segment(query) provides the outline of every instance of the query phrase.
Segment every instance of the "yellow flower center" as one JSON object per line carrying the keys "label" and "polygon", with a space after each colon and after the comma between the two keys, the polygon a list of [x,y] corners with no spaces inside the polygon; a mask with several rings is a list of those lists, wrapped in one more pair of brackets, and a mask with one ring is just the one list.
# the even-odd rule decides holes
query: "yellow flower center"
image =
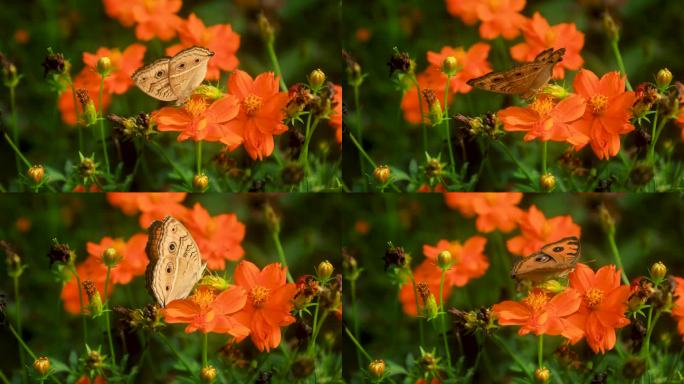
{"label": "yellow flower center", "polygon": [[247,116],[253,116],[259,110],[262,105],[262,98],[256,95],[249,95],[242,100],[242,106],[244,111]]}
{"label": "yellow flower center", "polygon": [[548,296],[544,292],[540,291],[533,291],[522,301],[531,308],[535,312],[539,312],[545,307],[548,302]]}
{"label": "yellow flower center", "polygon": [[607,105],[608,97],[603,95],[598,94],[591,97],[589,101],[590,106],[594,115],[599,115],[605,112]]}
{"label": "yellow flower center", "polygon": [[601,290],[596,288],[592,288],[586,292],[584,296],[585,303],[586,303],[589,308],[594,308],[599,305],[601,304],[604,294],[605,293]]}
{"label": "yellow flower center", "polygon": [[546,31],[545,38],[547,45],[552,45],[556,40],[556,31],[552,28]]}
{"label": "yellow flower center", "polygon": [[215,298],[213,289],[206,287],[201,287],[196,290],[191,299],[195,303],[202,308],[208,308]]}
{"label": "yellow flower center", "polygon": [[201,97],[192,97],[185,106],[185,108],[191,115],[196,117],[202,115],[206,109],[206,104],[205,100]]}
{"label": "yellow flower center", "polygon": [[270,290],[264,287],[258,286],[252,288],[250,292],[249,291],[249,296],[252,302],[253,306],[257,308],[261,308],[269,298]]}
{"label": "yellow flower center", "polygon": [[553,109],[554,105],[553,101],[548,97],[538,97],[530,106],[531,109],[541,116],[545,116]]}

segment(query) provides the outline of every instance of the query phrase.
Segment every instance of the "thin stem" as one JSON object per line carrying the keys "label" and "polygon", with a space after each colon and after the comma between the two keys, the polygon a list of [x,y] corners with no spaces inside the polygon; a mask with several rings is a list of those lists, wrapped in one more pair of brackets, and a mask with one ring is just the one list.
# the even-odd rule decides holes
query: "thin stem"
{"label": "thin stem", "polygon": [[110,323],[108,306],[109,304],[108,285],[110,277],[111,266],[107,266],[106,278],[104,287],[105,303],[104,307],[105,317],[109,347],[112,358],[112,364],[116,366],[116,358],[114,350],[113,341],[111,333],[111,328]]}
{"label": "thin stem", "polygon": [[420,346],[424,346],[424,336],[423,325],[421,316],[421,310],[418,299],[418,293],[416,283],[412,273],[409,268],[409,275],[412,283],[416,308],[416,316],[418,320],[419,328],[419,334]]}
{"label": "thin stem", "polygon": [[518,168],[525,176],[531,184],[531,185],[535,185],[535,182],[531,175],[521,162],[516,158],[504,144],[498,141],[494,141],[503,152],[516,164]]}
{"label": "thin stem", "polygon": [[69,83],[71,87],[75,114],[76,120],[76,124],[78,131],[79,148],[79,152],[83,152],[83,138],[82,127],[79,111],[79,107],[78,109],[79,104],[76,97],[76,90],[72,80],[69,75]]}
{"label": "thin stem", "polygon": [[627,77],[627,73],[621,55],[618,44],[618,39],[616,38],[611,40],[611,45],[612,49],[617,61],[619,69],[625,77],[626,79],[626,85],[628,90],[631,91],[633,90],[631,85]]}
{"label": "thin stem", "polygon": [[369,362],[373,360],[372,359],[371,357],[361,345],[358,340],[357,340],[349,329],[345,326],[345,331],[348,336],[352,341],[353,342],[357,349],[363,356],[367,358]]}
{"label": "thin stem", "polygon": [[644,356],[648,359],[649,363],[651,362],[650,345],[651,336],[657,322],[660,316],[661,311],[657,310],[655,316],[653,316],[653,305],[649,309],[647,325],[647,331],[644,343],[641,350],[642,356]]}
{"label": "thin stem", "polygon": [[[10,86],[10,104],[12,119],[13,122],[12,125],[13,142],[18,143],[19,141],[19,132],[17,115],[16,111],[15,96],[15,86]],[[18,174],[21,174],[20,164],[18,156],[15,156],[16,169]],[[20,152],[16,152],[17,154]]]}
{"label": "thin stem", "polygon": [[311,114],[309,114],[307,119],[305,135],[305,141],[302,150],[300,154],[299,161],[304,164],[305,172],[307,175],[310,173],[310,169],[308,161],[309,145],[314,132],[318,124],[319,120],[318,118],[315,118],[312,125],[311,118]]}
{"label": "thin stem", "polygon": [[416,88],[417,92],[419,108],[421,117],[422,132],[423,140],[423,153],[427,153],[428,149],[427,144],[427,131],[425,122],[425,118],[422,101],[421,89],[419,84],[413,72],[409,77],[412,82]]}
{"label": "thin stem", "polygon": [[442,267],[442,273],[441,273],[439,297],[440,301],[440,318],[443,334],[442,332],[443,338],[445,351],[447,358],[447,362],[449,370],[451,370],[451,358],[450,351],[447,338],[446,326],[444,320],[444,313],[443,292],[444,282],[447,268]]}
{"label": "thin stem", "polygon": [[548,141],[543,141],[542,144],[542,175],[545,175],[547,172],[547,151]]}
{"label": "thin stem", "polygon": [[102,142],[102,146],[103,154],[105,162],[105,169],[109,177],[110,173],[110,169],[106,143],[105,136],[104,121],[104,117],[102,99],[104,84],[105,75],[101,75],[101,79],[98,97],[99,119],[100,130],[100,134]]}
{"label": "thin stem", "polygon": [[[26,351],[33,360],[37,359],[36,355],[33,352],[23,340],[11,324],[7,324],[11,332],[15,337],[19,343],[22,348]],[[61,384],[61,381],[57,378],[52,375],[49,375],[50,379],[56,383]]]}
{"label": "thin stem", "polygon": [[309,351],[313,350],[317,337],[328,314],[328,310],[324,310],[323,314],[318,319],[318,302],[317,307],[315,315],[314,322],[313,331],[309,347]]}
{"label": "thin stem", "polygon": [[[17,315],[16,319],[18,334],[21,335],[22,333],[21,303],[19,292],[19,273],[13,275],[13,282],[15,298],[16,313]],[[18,350],[21,366],[24,367],[25,365],[25,357],[21,345]],[[26,383],[27,379],[24,371],[22,371],[22,378]]]}
{"label": "thin stem", "polygon": [[79,297],[80,311],[80,315],[82,319],[83,323],[84,340],[84,344],[87,344],[88,340],[87,325],[85,314],[83,297],[81,281],[78,273],[73,264],[69,263],[68,266],[70,270],[76,278],[78,289]]}
{"label": "thin stem", "polygon": [[3,134],[5,139],[14,151],[17,157],[25,164],[27,168],[30,168],[32,165],[24,156],[13,141],[5,131]]}
{"label": "thin stem", "polygon": [[448,97],[450,85],[450,81],[451,75],[447,73],[447,80],[445,88],[444,99],[444,114],[445,132],[445,136],[447,143],[448,148],[452,174],[456,175],[455,162],[452,146],[449,125],[449,110]]}
{"label": "thin stem", "polygon": [[272,231],[272,237],[280,263],[286,268],[287,281],[290,283],[294,283],[293,278],[289,270],[287,262],[285,255],[284,250],[281,243],[278,231]]}
{"label": "thin stem", "polygon": [[[624,284],[629,285],[630,283],[628,278],[624,270],[619,250],[615,241],[615,233],[608,233],[608,238],[609,242],[617,267],[621,270],[621,274],[622,278]],[[612,232],[614,231],[609,231]]]}
{"label": "thin stem", "polygon": [[168,348],[170,350],[171,350],[185,368],[188,373],[192,374],[192,370],[190,366],[187,361],[183,358],[183,356],[179,354],[175,348],[171,345],[169,340],[161,333],[156,333],[159,337]]}
{"label": "thin stem", "polygon": [[[349,132],[349,136],[353,144],[356,146],[358,150],[366,159],[372,166],[374,169],[377,168],[377,165],[367,153],[351,132]],[[396,192],[400,192],[399,188],[395,185],[392,182],[388,185]]]}
{"label": "thin stem", "polygon": [[0,370],[0,378],[4,384],[10,384],[10,382],[4,373]]}
{"label": "thin stem", "polygon": [[538,338],[538,368],[543,368],[543,334],[540,334]]}
{"label": "thin stem", "polygon": [[208,349],[208,333],[203,333],[203,340],[202,359],[202,366],[204,367],[208,366],[208,359],[207,355]]}
{"label": "thin stem", "polygon": [[175,171],[188,185],[192,185],[191,181],[185,177],[186,176],[178,167],[167,155],[164,151],[156,141],[150,141],[146,143],[154,150],[154,151],[165,159],[172,167]]}
{"label": "thin stem", "polygon": [[525,372],[529,379],[533,379],[533,374],[524,363],[506,344],[498,335],[494,334],[491,336],[494,341],[510,355],[514,361],[521,369],[521,370]]}
{"label": "thin stem", "polygon": [[284,80],[282,74],[277,56],[275,52],[274,45],[273,41],[266,44],[266,45],[269,58],[274,69],[275,74],[279,77],[281,90],[286,92],[288,89]]}
{"label": "thin stem", "polygon": [[[357,134],[360,142],[362,142],[363,133],[362,126],[362,121],[360,107],[360,93],[359,89],[361,84],[355,83],[353,86],[355,109],[357,128]],[[359,163],[361,174],[363,177],[364,170],[364,166],[363,161],[365,152],[359,149]]]}
{"label": "thin stem", "polygon": [[[359,331],[359,317],[357,301],[356,296],[356,277],[350,280],[351,286],[351,296],[353,316],[353,324],[354,334],[358,337],[360,332]],[[357,357],[357,363],[360,368],[361,365],[361,356],[359,351],[357,349],[356,353]]]}
{"label": "thin stem", "polygon": [[196,143],[196,170],[197,170],[196,174],[199,175],[202,173],[202,140],[198,140]]}

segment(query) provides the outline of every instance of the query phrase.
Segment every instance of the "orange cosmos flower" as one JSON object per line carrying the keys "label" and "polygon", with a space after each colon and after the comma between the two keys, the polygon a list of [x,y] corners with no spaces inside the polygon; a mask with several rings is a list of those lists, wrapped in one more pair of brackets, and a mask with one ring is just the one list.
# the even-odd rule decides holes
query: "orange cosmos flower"
{"label": "orange cosmos flower", "polygon": [[[599,159],[607,159],[618,154],[620,147],[620,135],[633,131],[634,127],[629,121],[632,115],[631,109],[635,99],[635,93],[631,91],[625,91],[625,79],[616,71],[607,73],[600,79],[591,71],[582,68],[574,80],[574,88],[577,94],[585,98],[587,106],[583,117],[571,124],[578,130],[590,138],[591,147]],[[583,145],[575,148],[580,149]]]}
{"label": "orange cosmos flower", "polygon": [[152,118],[157,124],[158,131],[176,131],[181,132],[177,138],[178,142],[190,139],[197,141],[216,141],[225,139],[241,143],[242,138],[227,129],[227,123],[238,115],[240,108],[238,99],[232,95],[227,94],[222,97],[210,103],[208,99],[198,95],[193,95],[183,107],[165,107],[152,113]]}
{"label": "orange cosmos flower", "polygon": [[332,100],[333,106],[332,112],[329,117],[329,123],[335,130],[335,134],[336,140],[338,144],[342,144],[342,130],[343,126],[342,119],[343,119],[342,112],[342,87],[338,85],[334,84],[333,86],[334,90],[333,101]]}
{"label": "orange cosmos flower", "polygon": [[[431,52],[427,52],[427,59],[430,64],[440,71],[443,62],[447,57],[452,56],[456,59],[460,69],[457,74],[450,78],[450,91],[456,93],[468,93],[473,88],[465,83],[469,80],[481,76],[492,71],[492,69],[487,59],[490,49],[490,45],[485,43],[476,43],[466,51],[461,47],[454,48],[446,46],[442,48],[439,53]],[[443,93],[437,95],[443,99]]]}
{"label": "orange cosmos flower", "polygon": [[509,40],[518,36],[521,28],[525,22],[525,17],[519,13],[525,8],[525,0],[500,0],[496,1],[486,0],[480,0],[476,6],[477,17],[482,23],[479,29],[481,37],[487,39],[494,39],[500,35]]}
{"label": "orange cosmos flower", "polygon": [[239,322],[234,317],[246,304],[247,296],[242,288],[235,286],[231,286],[227,289],[217,294],[213,288],[204,285],[198,287],[189,298],[173,301],[160,311],[167,323],[188,323],[184,333],[191,333],[197,331],[204,333],[212,332],[229,334],[240,341],[251,333],[249,329]]}
{"label": "orange cosmos flower", "polygon": [[571,123],[579,119],[585,112],[586,104],[584,98],[578,95],[571,95],[557,103],[552,96],[543,94],[538,97],[527,107],[508,107],[498,112],[497,116],[502,122],[505,130],[510,132],[521,131],[526,132],[523,140],[528,141],[538,138],[543,141],[566,141],[576,146],[585,145],[590,140],[587,136],[573,127]]}
{"label": "orange cosmos flower", "polygon": [[580,54],[584,44],[584,34],[577,30],[575,23],[563,23],[552,26],[549,25],[547,20],[538,12],[535,12],[532,18],[528,20],[522,27],[522,31],[526,41],[511,47],[510,51],[512,58],[519,62],[524,62],[533,61],[535,57],[545,49],[552,48],[555,50],[562,48],[567,49],[562,61],[555,65],[553,71],[553,79],[564,79],[565,69],[576,70],[580,68],[584,62]]}
{"label": "orange cosmos flower", "polygon": [[225,260],[236,261],[243,257],[244,253],[241,243],[245,235],[245,225],[238,221],[235,214],[223,214],[211,217],[207,211],[200,203],[196,203],[193,208],[188,214],[184,223],[192,234],[201,252],[202,259],[206,260],[209,269],[218,270],[223,270],[226,266]]}
{"label": "orange cosmos flower", "polygon": [[206,77],[207,80],[220,80],[220,71],[233,71],[238,65],[239,61],[235,55],[240,45],[240,36],[233,31],[230,24],[223,24],[212,26],[207,28],[201,20],[192,12],[187,20],[182,22],[178,31],[179,36],[181,43],[171,46],[166,49],[166,54],[172,56],[184,49],[194,46],[200,46],[208,49],[214,52],[214,56],[208,62]]}
{"label": "orange cosmos flower", "polygon": [[510,252],[520,256],[526,256],[540,249],[545,245],[561,239],[567,237],[573,236],[580,237],[581,229],[578,225],[574,223],[572,217],[568,215],[546,219],[543,213],[533,204],[527,212],[522,215],[518,223],[522,234],[512,238],[507,241],[507,247]]}
{"label": "orange cosmos flower", "polygon": [[141,192],[128,192],[124,193],[118,192],[112,192],[107,194],[107,199],[110,204],[118,207],[127,215],[133,215],[139,212],[142,213],[139,220],[141,227],[146,228],[155,220],[160,220],[169,215],[174,217],[182,221],[188,211],[188,209],[180,203],[185,199],[187,193],[181,192],[165,192],[161,193]]}
{"label": "orange cosmos flower", "polygon": [[681,136],[683,143],[684,141],[684,107],[680,107],[684,105],[684,85],[680,82],[676,82],[675,84],[678,89],[680,93],[680,100],[679,98],[680,108],[678,114],[676,118],[675,123],[682,129]]}
{"label": "orange cosmos flower", "polygon": [[289,314],[293,307],[293,299],[297,289],[295,284],[286,282],[286,270],[277,263],[270,264],[260,271],[258,267],[249,261],[241,261],[234,273],[235,282],[246,291],[249,299],[243,310],[236,314],[235,318],[251,329],[251,341],[261,351],[268,351],[272,348],[277,348],[281,341],[281,327],[294,323],[295,318]]}
{"label": "orange cosmos flower", "polygon": [[582,298],[582,304],[577,312],[569,318],[574,324],[584,330],[587,342],[595,353],[604,353],[614,347],[616,340],[615,329],[624,327],[631,322],[623,315],[627,309],[627,303],[630,293],[630,285],[620,285],[620,271],[613,265],[603,266],[595,273],[586,264],[578,263],[573,271],[569,276],[570,286],[578,291]]}
{"label": "orange cosmos flower", "polygon": [[483,276],[490,265],[487,258],[483,253],[486,245],[487,239],[481,236],[472,236],[463,245],[458,241],[454,241],[440,240],[435,246],[423,245],[423,252],[427,259],[435,263],[440,252],[447,250],[452,254],[452,265],[447,271],[445,277],[445,284],[452,286],[463,286],[467,284],[470,279],[477,278]]}
{"label": "orange cosmos flower", "polygon": [[478,20],[477,11],[477,6],[480,0],[446,0],[447,12],[453,16],[460,17],[463,22],[468,25],[473,25]]}
{"label": "orange cosmos flower", "polygon": [[[426,89],[431,89],[438,95],[437,100],[444,109],[443,103],[446,84],[446,75],[443,74],[440,69],[430,66],[424,72],[417,74],[416,78],[420,88],[421,92]],[[413,83],[410,83],[410,88],[404,92],[401,103],[404,119],[411,124],[417,124],[421,123],[421,113],[417,89]],[[421,94],[422,109],[425,122],[429,124],[429,108],[425,98]],[[451,92],[449,95],[449,102],[452,98]]]}
{"label": "orange cosmos flower", "polygon": [[175,14],[182,8],[182,0],[137,0],[131,9],[134,19],[137,24],[136,29],[136,37],[141,40],[148,41],[156,37],[163,41],[167,41],[174,37],[182,22],[181,18]]}
{"label": "orange cosmos flower", "polygon": [[[88,257],[85,261],[75,267],[81,283],[86,280],[92,280],[100,295],[104,301],[104,284],[106,276],[106,267],[102,264],[101,260],[92,257]],[[70,280],[64,285],[60,296],[66,311],[73,314],[79,314],[81,311],[79,295],[79,285],[78,287],[76,276],[72,274]],[[82,286],[80,287],[84,308],[89,304],[88,296]],[[111,295],[113,287],[108,287],[108,293]]]}
{"label": "orange cosmos flower", "polygon": [[675,285],[674,297],[676,298],[674,302],[674,306],[672,310],[672,315],[674,319],[678,322],[678,333],[684,338],[684,278],[677,277],[673,277]]}
{"label": "orange cosmos flower", "polygon": [[[430,292],[435,296],[436,302],[439,306],[441,299],[439,294],[440,290],[441,270],[432,260],[425,260],[412,272],[416,286],[419,284],[426,284]],[[416,298],[414,287],[414,283],[409,279],[405,284],[402,285],[399,293],[399,299],[402,304],[403,309],[406,314],[413,316],[417,316]],[[452,286],[445,281],[442,298],[446,300],[449,296],[451,292]],[[422,309],[425,304],[419,294],[418,302]]]}
{"label": "orange cosmos flower", "polygon": [[[100,75],[94,72],[89,68],[84,68],[73,80],[74,87],[67,85],[66,89],[60,94],[58,102],[58,108],[60,111],[63,122],[69,125],[74,125],[78,122],[76,118],[77,114],[82,115],[83,110],[78,101],[73,94],[73,89],[85,89],[95,105],[97,111],[100,111],[99,98],[99,89],[101,80]],[[111,94],[107,92],[103,92],[102,99],[102,104],[105,110],[111,102]],[[75,99],[77,104],[74,104]]]}
{"label": "orange cosmos flower", "polygon": [[117,48],[112,49],[101,47],[93,54],[85,52],[83,55],[83,62],[87,65],[94,71],[96,71],[97,62],[102,57],[108,57],[111,61],[111,73],[104,79],[105,91],[110,93],[119,94],[125,93],[133,84],[131,76],[135,71],[143,65],[143,59],[146,51],[146,47],[140,44],[132,44],[122,52]]}
{"label": "orange cosmos flower", "polygon": [[107,381],[104,377],[100,376],[96,376],[92,381],[87,375],[84,375],[79,378],[80,379],[74,383],[77,384],[107,384]]}
{"label": "orange cosmos flower", "polygon": [[119,20],[121,24],[127,27],[132,27],[135,23],[135,18],[133,12],[134,7],[141,2],[138,0],[103,0],[106,14],[111,17]]}
{"label": "orange cosmos flower", "polygon": [[433,187],[428,184],[422,184],[416,191],[416,192],[421,193],[431,193],[435,192],[440,193],[446,192],[446,189],[443,184],[440,183]]}
{"label": "orange cosmos flower", "polygon": [[227,127],[234,134],[220,139],[232,152],[243,142],[236,137],[241,137],[244,141],[244,145],[251,158],[260,160],[271,155],[274,149],[273,135],[279,135],[287,131],[287,126],[281,122],[285,116],[283,110],[289,100],[288,92],[279,92],[279,79],[271,72],[262,73],[254,79],[244,71],[238,70],[231,75],[228,84],[229,91],[238,98],[241,104],[240,110],[236,118],[227,123]]}
{"label": "orange cosmos flower", "polygon": [[524,194],[516,192],[496,193],[466,193],[450,192],[445,194],[445,199],[447,206],[454,209],[458,209],[464,217],[471,217],[477,215],[476,224],[478,231],[488,233],[497,229],[503,232],[509,232],[515,229],[519,220],[522,216],[523,212],[517,205],[521,200]]}
{"label": "orange cosmos flower", "polygon": [[127,242],[120,238],[116,239],[106,236],[98,243],[89,242],[86,244],[88,255],[102,263],[104,252],[109,248],[114,248],[121,259],[110,271],[111,284],[128,284],[134,277],[144,275],[146,267],[149,261],[145,252],[145,248],[147,241],[147,234],[140,233],[131,237]]}
{"label": "orange cosmos flower", "polygon": [[500,325],[505,326],[514,325],[521,326],[518,332],[519,335],[524,335],[529,333],[555,335],[561,335],[571,340],[579,340],[583,334],[583,330],[570,322],[569,317],[579,309],[582,300],[580,293],[573,289],[567,289],[554,296],[540,289],[533,289],[526,298],[519,302],[513,301],[506,301],[493,305],[492,310],[497,318]]}

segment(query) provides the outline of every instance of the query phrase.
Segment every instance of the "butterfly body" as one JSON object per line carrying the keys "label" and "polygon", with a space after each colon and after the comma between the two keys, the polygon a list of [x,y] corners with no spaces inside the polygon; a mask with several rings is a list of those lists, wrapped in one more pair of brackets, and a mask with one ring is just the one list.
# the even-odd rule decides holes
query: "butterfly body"
{"label": "butterfly body", "polygon": [[504,71],[494,72],[467,81],[467,84],[477,88],[497,93],[510,94],[517,94],[524,98],[528,98],[532,96],[550,80],[555,65],[562,60],[566,50],[563,48],[556,50],[550,48],[540,53],[532,62],[526,63]]}
{"label": "butterfly body", "polygon": [[188,230],[175,218],[167,216],[163,221],[153,221],[148,230],[148,241],[146,247],[146,252],[150,261],[146,270],[146,285],[151,294],[159,303],[163,307],[171,301],[186,298],[201,277],[206,266],[202,261],[199,249]]}
{"label": "butterfly body", "polygon": [[555,242],[546,245],[538,251],[519,260],[513,267],[511,273],[511,277],[517,280],[528,280],[534,282],[540,282],[554,278],[565,276],[573,270],[581,255],[581,251],[579,239],[573,236],[564,238]]}
{"label": "butterfly body", "polygon": [[143,92],[156,99],[164,101],[171,101],[176,100],[178,104],[182,104],[202,82],[206,75],[208,62],[215,53],[203,47],[195,46],[179,52],[175,56],[161,58],[146,66],[137,70],[132,76],[133,81]]}

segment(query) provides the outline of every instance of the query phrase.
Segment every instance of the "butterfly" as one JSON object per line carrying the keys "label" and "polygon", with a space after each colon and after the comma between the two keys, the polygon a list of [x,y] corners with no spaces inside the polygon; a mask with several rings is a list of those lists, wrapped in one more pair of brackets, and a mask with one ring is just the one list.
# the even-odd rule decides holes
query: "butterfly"
{"label": "butterfly", "polygon": [[206,75],[208,62],[215,53],[198,45],[178,52],[175,56],[161,58],[133,73],[132,78],[137,87],[153,98],[164,101],[171,101],[176,100],[176,104],[180,105],[190,97],[192,93],[202,82]]}
{"label": "butterfly", "polygon": [[544,246],[538,251],[519,260],[513,267],[511,273],[511,277],[517,280],[529,280],[535,282],[540,282],[557,277],[563,277],[573,270],[577,262],[581,255],[580,243],[578,237],[567,237]]}
{"label": "butterfly", "polygon": [[496,72],[491,72],[485,75],[467,81],[467,84],[477,88],[493,92],[507,94],[518,94],[525,98],[529,98],[548,82],[552,75],[553,67],[562,60],[565,53],[565,47],[554,51],[552,47],[543,51],[536,56],[534,60],[504,71]]}
{"label": "butterfly", "polygon": [[200,279],[206,267],[206,263],[203,264],[198,246],[185,226],[175,218],[168,216],[161,221],[153,221],[148,230],[148,240],[146,246],[146,252],[150,261],[146,269],[146,288],[162,307],[172,301],[187,297],[195,285]]}

